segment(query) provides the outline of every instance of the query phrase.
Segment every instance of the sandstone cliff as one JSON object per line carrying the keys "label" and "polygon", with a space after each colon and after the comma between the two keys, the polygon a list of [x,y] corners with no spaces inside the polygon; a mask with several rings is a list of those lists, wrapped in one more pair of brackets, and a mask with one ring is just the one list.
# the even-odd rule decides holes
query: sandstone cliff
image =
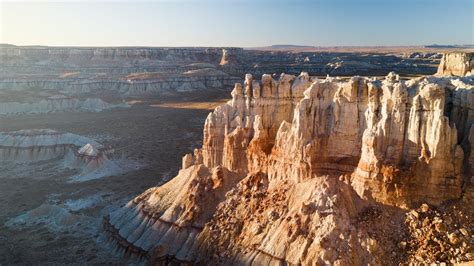
{"label": "sandstone cliff", "polygon": [[438,68],[437,75],[445,76],[448,75],[459,76],[474,75],[474,53],[452,52],[453,53],[448,53],[444,55]]}
{"label": "sandstone cliff", "polygon": [[[260,81],[247,74],[244,84],[236,84],[230,101],[211,112],[205,122],[203,147],[183,157],[182,169],[176,177],[160,187],[151,188],[128,203],[125,207],[104,218],[104,226],[115,242],[129,254],[146,258],[154,262],[174,260],[184,262],[205,262],[261,265],[270,263],[359,265],[368,263],[387,264],[409,261],[416,257],[415,241],[407,243],[404,239],[413,235],[404,222],[406,210],[427,203],[432,206],[440,206],[447,200],[472,201],[472,147],[474,115],[474,82],[472,78],[425,77],[402,81],[394,72],[381,79],[363,77],[318,79],[303,73],[297,76],[283,74],[276,79],[269,75],[263,75]],[[471,231],[459,236],[458,250],[442,259],[439,254],[414,260],[427,262],[444,261],[458,262],[468,260],[473,249]]]}

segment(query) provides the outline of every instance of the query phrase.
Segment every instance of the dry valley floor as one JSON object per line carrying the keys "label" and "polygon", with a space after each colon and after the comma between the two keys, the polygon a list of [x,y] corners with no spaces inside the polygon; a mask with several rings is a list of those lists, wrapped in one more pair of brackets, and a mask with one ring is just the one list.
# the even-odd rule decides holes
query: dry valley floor
{"label": "dry valley floor", "polygon": [[3,169],[0,173],[1,182],[0,193],[0,264],[77,263],[105,263],[124,262],[124,257],[110,245],[106,245],[106,238],[100,226],[103,215],[120,206],[146,189],[176,175],[182,155],[201,145],[202,133],[202,125],[209,111],[223,100],[202,96],[181,100],[177,99],[162,103],[156,99],[133,101],[131,108],[109,110],[96,113],[62,113],[31,115],[0,118],[0,132],[37,128],[45,128],[87,136],[113,148],[115,157],[124,157],[139,164],[136,170],[123,174],[77,183],[68,182],[63,176],[53,175],[47,171],[47,164],[37,168],[37,172],[30,178],[17,178],[11,169]]}

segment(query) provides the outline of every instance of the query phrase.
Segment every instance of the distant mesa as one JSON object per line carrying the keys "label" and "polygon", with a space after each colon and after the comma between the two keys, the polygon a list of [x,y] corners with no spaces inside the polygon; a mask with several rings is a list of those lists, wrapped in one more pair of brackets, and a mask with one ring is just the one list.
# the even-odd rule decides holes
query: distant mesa
{"label": "distant mesa", "polygon": [[0,47],[16,47],[16,45],[4,43],[0,43]]}
{"label": "distant mesa", "polygon": [[462,49],[470,48],[474,48],[474,44],[455,45],[451,45],[445,44],[447,45],[437,44],[433,44],[431,45],[427,45],[424,47],[429,48],[447,49],[459,48]]}
{"label": "distant mesa", "polygon": [[82,100],[68,97],[64,95],[54,95],[44,99],[34,102],[0,102],[0,116],[6,115],[7,116],[12,116],[30,114],[55,113],[64,112],[99,112],[114,108],[123,108],[130,107],[126,104],[110,104],[99,98],[89,98]]}
{"label": "distant mesa", "polygon": [[254,50],[279,50],[283,51],[288,50],[312,50],[318,47],[314,46],[305,45],[285,44],[276,44],[274,45],[267,46],[251,47],[245,49]]}
{"label": "distant mesa", "polygon": [[315,48],[315,46],[300,45],[284,44],[275,44],[277,45],[272,45],[269,47],[281,49],[292,48]]}

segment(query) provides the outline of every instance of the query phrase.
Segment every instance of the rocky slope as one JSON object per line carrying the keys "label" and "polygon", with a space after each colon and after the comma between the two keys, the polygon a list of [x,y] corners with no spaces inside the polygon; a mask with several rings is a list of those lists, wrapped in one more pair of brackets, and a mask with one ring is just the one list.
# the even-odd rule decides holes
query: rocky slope
{"label": "rocky slope", "polygon": [[[318,79],[303,73],[297,77],[283,74],[276,80],[269,75],[263,75],[260,81],[247,74],[243,85],[236,84],[229,102],[210,113],[205,123],[203,147],[183,157],[182,169],[176,177],[160,187],[151,188],[117,211],[104,218],[104,227],[110,234],[114,242],[132,255],[149,259],[152,263],[176,261],[227,264],[251,264],[258,265],[274,263],[307,264],[394,264],[411,261],[435,262],[439,261],[458,262],[471,260],[473,249],[472,211],[468,210],[459,242],[451,243],[448,238],[436,238],[442,247],[453,248],[453,252],[440,254],[427,252],[420,256],[418,222],[405,218],[407,211],[424,203],[433,208],[442,208],[447,201],[455,201],[462,205],[473,200],[472,187],[472,147],[474,115],[474,82],[472,78],[425,77],[402,81],[394,72],[381,79],[363,77]],[[427,231],[433,217],[419,222]],[[459,226],[441,232],[457,235]]]}

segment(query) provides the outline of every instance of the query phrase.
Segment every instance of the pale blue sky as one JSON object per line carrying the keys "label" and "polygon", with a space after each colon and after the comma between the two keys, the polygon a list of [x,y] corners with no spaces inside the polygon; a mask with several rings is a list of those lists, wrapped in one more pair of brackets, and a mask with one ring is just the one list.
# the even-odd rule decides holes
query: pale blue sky
{"label": "pale blue sky", "polygon": [[474,0],[293,0],[223,0],[113,1],[8,1],[0,0],[0,42],[22,45],[115,46],[239,46],[246,47],[276,44],[293,44],[323,46],[370,45],[419,45],[436,43],[441,44],[472,44],[474,31]]}

